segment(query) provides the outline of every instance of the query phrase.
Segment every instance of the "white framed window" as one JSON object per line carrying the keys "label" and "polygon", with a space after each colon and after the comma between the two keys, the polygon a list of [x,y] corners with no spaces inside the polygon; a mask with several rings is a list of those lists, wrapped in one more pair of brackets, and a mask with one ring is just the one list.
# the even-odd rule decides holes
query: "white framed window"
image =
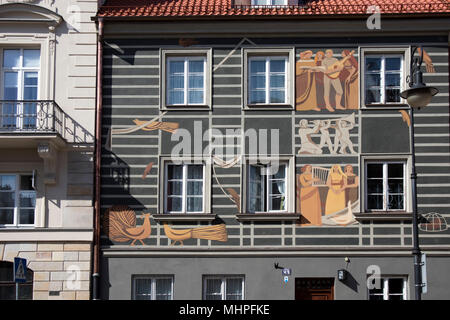
{"label": "white framed window", "polygon": [[203,276],[203,300],[244,300],[244,276],[220,276]]}
{"label": "white framed window", "polygon": [[251,3],[252,6],[284,6],[288,4],[288,1],[286,0],[252,0]]}
{"label": "white framed window", "polygon": [[247,166],[247,212],[252,213],[287,212],[288,204],[288,178],[289,174],[287,162],[280,162],[276,166],[268,164],[249,163]]}
{"label": "white framed window", "polygon": [[0,174],[0,225],[8,227],[21,226],[33,226],[35,220],[36,192],[33,188],[33,176],[28,174]]}
{"label": "white framed window", "polygon": [[191,163],[180,164],[166,163],[165,168],[165,213],[205,213],[205,164],[189,164]]}
{"label": "white framed window", "polygon": [[244,109],[260,108],[272,108],[276,109],[285,108],[292,109],[294,106],[294,85],[293,70],[295,53],[293,48],[272,48],[262,49],[244,48],[244,68],[243,94],[244,100]]}
{"label": "white framed window", "polygon": [[410,55],[410,47],[388,47],[359,47],[360,67],[360,96],[362,108],[381,108],[390,107],[388,108],[402,107],[406,105],[406,101],[400,97],[400,93],[407,88],[407,78],[409,73]]}
{"label": "white framed window", "polygon": [[190,110],[195,109],[202,109],[211,107],[212,102],[211,93],[211,57],[212,53],[210,49],[199,49],[177,50],[162,49],[160,58],[161,62],[160,86],[161,90],[161,109],[176,109],[185,108]]}
{"label": "white framed window", "polygon": [[286,56],[269,56],[265,57],[261,56],[257,56],[253,57],[250,57],[248,63],[249,70],[248,87],[248,105],[267,104],[286,104],[288,91],[287,86],[287,76],[288,60]]}
{"label": "white framed window", "polygon": [[166,85],[167,91],[167,105],[205,105],[206,74],[206,57],[202,56],[193,56],[189,57],[167,57],[167,81]]}
{"label": "white framed window", "polygon": [[367,161],[365,164],[365,195],[366,211],[406,211],[407,200],[406,197],[406,188],[407,184],[406,177],[407,176],[406,172],[407,168],[406,161]]}
{"label": "white framed window", "polygon": [[364,73],[365,82],[365,105],[378,104],[397,104],[401,103],[401,99],[400,94],[403,88],[402,85],[403,81],[404,57],[400,54],[368,54],[364,56],[365,74]]}
{"label": "white framed window", "polygon": [[368,289],[368,300],[408,300],[407,293],[407,277],[382,277],[379,282],[379,288]]}
{"label": "white framed window", "polygon": [[132,300],[173,300],[173,276],[132,276],[132,294],[133,292]]}
{"label": "white framed window", "polygon": [[[1,79],[2,86],[1,90],[2,100],[6,100],[1,105],[1,113],[0,126],[4,128],[19,128],[24,129],[36,127],[37,107],[35,100],[38,100],[39,90],[40,64],[41,54],[39,49],[8,48],[1,51],[2,60]],[[12,102],[24,100],[26,102]]]}

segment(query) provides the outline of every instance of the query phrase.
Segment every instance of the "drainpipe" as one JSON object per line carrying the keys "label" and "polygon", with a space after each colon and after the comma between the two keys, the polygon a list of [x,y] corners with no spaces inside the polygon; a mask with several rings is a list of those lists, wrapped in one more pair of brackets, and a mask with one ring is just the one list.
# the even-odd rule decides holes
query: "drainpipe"
{"label": "drainpipe", "polygon": [[97,88],[96,93],[96,121],[95,144],[95,156],[94,160],[95,170],[95,193],[94,216],[94,234],[93,257],[92,289],[92,300],[100,300],[100,289],[99,285],[100,279],[100,234],[101,230],[100,225],[100,216],[101,212],[100,197],[100,183],[101,153],[102,139],[101,135],[102,105],[102,68],[103,46],[102,42],[103,40],[103,19],[99,17],[98,22],[97,56],[97,80],[96,84]]}

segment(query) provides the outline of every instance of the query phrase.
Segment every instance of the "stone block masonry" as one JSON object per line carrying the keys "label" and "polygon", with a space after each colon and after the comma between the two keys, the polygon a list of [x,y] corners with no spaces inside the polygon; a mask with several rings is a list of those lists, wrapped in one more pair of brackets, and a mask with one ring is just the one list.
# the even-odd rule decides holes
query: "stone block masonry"
{"label": "stone block masonry", "polygon": [[88,243],[77,243],[73,242],[59,243],[0,243],[0,261],[8,261],[13,262],[14,257],[21,257],[27,259],[28,268],[33,271],[33,300],[89,300],[90,296],[89,286],[91,258],[91,245]]}

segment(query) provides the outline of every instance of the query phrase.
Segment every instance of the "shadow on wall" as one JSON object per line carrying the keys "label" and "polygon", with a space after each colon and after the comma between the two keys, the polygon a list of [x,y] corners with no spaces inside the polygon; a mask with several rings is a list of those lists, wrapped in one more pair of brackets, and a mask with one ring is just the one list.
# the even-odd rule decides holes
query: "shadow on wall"
{"label": "shadow on wall", "polygon": [[347,272],[347,275],[345,280],[341,281],[341,282],[352,290],[356,292],[358,292],[358,286],[360,285],[353,276],[350,272]]}

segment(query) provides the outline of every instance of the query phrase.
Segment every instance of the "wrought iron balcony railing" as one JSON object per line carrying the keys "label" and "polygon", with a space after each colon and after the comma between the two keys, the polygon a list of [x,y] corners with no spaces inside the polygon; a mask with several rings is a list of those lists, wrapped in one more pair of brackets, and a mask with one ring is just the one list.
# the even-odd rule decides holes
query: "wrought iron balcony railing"
{"label": "wrought iron balcony railing", "polygon": [[5,133],[56,133],[63,136],[65,114],[55,101],[49,100],[0,100],[0,134]]}

